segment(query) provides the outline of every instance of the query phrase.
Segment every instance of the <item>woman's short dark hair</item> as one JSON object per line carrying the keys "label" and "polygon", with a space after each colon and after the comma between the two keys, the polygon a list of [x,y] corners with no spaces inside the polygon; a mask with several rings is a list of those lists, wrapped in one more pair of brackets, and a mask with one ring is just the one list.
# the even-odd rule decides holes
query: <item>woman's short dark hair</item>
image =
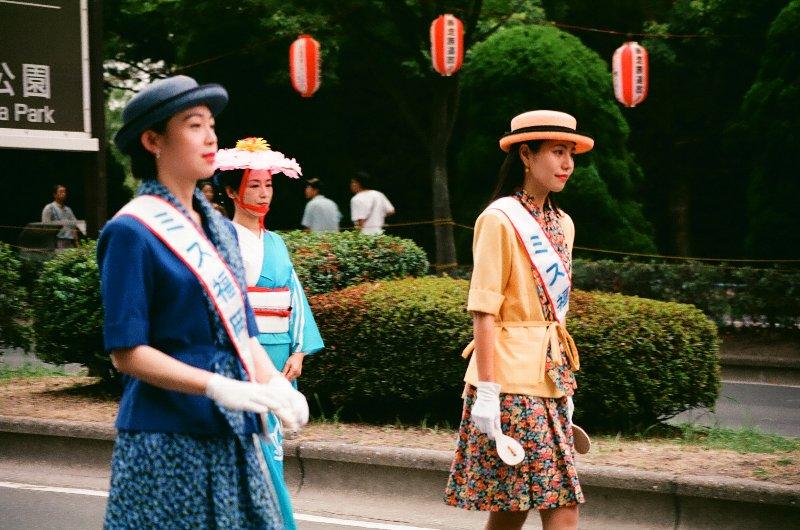
{"label": "woman's short dark hair", "polygon": [[62,184],[56,184],[55,186],[54,184],[52,191],[52,195],[55,196],[60,188],[62,188],[66,189],[66,186]]}
{"label": "woman's short dark hair", "polygon": [[215,181],[221,189],[222,204],[227,211],[232,213],[235,212],[235,206],[233,202],[227,194],[227,188],[230,187],[235,193],[239,191],[245,170],[243,169],[234,169],[230,170],[220,171],[215,177]]}
{"label": "woman's short dark hair", "polygon": [[[139,137],[134,142],[130,152],[131,164],[131,171],[134,177],[141,180],[154,180],[157,176],[157,171],[155,161],[155,156],[144,148]],[[168,119],[155,124],[147,129],[160,134],[164,134]]]}
{"label": "woman's short dark hair", "polygon": [[245,170],[243,169],[234,169],[230,170],[220,171],[215,178],[223,190],[229,186],[234,191],[238,193]]}
{"label": "woman's short dark hair", "polygon": [[[546,140],[532,140],[530,141],[517,143],[512,145],[505,159],[502,164],[498,173],[497,183],[489,201],[490,203],[499,198],[510,195],[521,189],[524,185],[525,169],[520,157],[519,151],[522,145],[527,145],[532,153],[538,153]],[[545,202],[545,207],[549,207],[558,213],[559,210],[552,193],[549,193]]]}

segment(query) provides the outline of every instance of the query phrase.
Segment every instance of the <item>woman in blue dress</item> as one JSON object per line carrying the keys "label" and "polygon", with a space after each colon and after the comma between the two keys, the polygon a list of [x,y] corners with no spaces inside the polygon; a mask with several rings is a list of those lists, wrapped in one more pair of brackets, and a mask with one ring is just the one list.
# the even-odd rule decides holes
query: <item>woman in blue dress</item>
{"label": "woman in blue dress", "polygon": [[[272,177],[274,173],[282,173],[291,178],[298,178],[300,167],[296,162],[271,149],[265,140],[258,138],[248,138],[237,142],[236,148],[219,150],[216,164],[222,171],[216,178],[234,204],[233,221],[244,264],[249,301],[254,310],[259,331],[258,339],[272,362],[296,387],[304,357],[322,349],[324,345],[301,284],[295,271],[285,244],[281,237],[264,227],[264,220],[273,196]],[[268,415],[270,433],[263,445],[265,457],[276,484],[282,484],[283,437],[281,424],[273,414]],[[287,528],[295,528],[289,524],[292,510],[288,490],[277,488]]]}
{"label": "woman in blue dress", "polygon": [[118,147],[131,157],[133,174],[144,181],[136,195],[104,228],[97,246],[104,314],[104,343],[116,368],[124,375],[124,388],[116,424],[118,434],[112,459],[111,485],[105,519],[105,528],[285,528],[274,482],[262,465],[260,442],[264,414],[270,410],[295,429],[308,421],[306,400],[270,362],[256,338],[258,334],[254,314],[246,298],[244,273],[238,248],[231,236],[230,222],[222,218],[195,187],[197,181],[213,175],[217,145],[213,119],[227,103],[227,93],[220,85],[202,85],[184,75],[151,84],[130,101],[123,112],[123,126],[114,139]]}

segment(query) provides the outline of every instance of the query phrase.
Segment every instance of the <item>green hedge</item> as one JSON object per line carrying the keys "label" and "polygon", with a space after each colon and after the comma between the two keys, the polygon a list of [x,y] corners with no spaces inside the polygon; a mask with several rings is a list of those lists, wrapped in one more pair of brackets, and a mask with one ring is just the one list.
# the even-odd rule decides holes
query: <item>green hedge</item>
{"label": "green hedge", "polygon": [[603,260],[593,261],[580,259],[574,261],[573,282],[580,289],[619,293],[666,301],[672,301],[694,304],[720,326],[731,326],[736,324],[795,328],[800,322],[800,270],[759,269],[724,265],[711,265],[697,262],[677,263],[649,263]]}
{"label": "green hedge", "polygon": [[[311,303],[327,346],[322,353],[308,358],[301,381],[301,389],[308,395],[315,413],[369,421],[442,421],[457,422],[461,403],[459,399],[466,363],[459,354],[471,337],[471,320],[465,309],[468,282],[446,278],[423,278],[365,284],[334,293],[312,297]],[[596,431],[637,431],[694,406],[713,406],[719,389],[718,340],[715,326],[695,307],[609,294],[575,292],[568,325],[581,353],[582,370],[578,373],[579,389],[576,398],[576,421]]]}
{"label": "green hedge", "polygon": [[32,300],[35,313],[34,327],[37,357],[54,364],[81,363],[89,369],[89,373],[109,379],[113,378],[110,359],[104,352],[102,334],[103,313],[99,290],[99,274],[95,256],[97,242],[91,241],[78,248],[61,251],[52,259],[44,263],[41,273],[34,286]]}
{"label": "green hedge", "polygon": [[0,242],[0,347],[18,348],[29,349],[31,336],[28,325],[30,317],[30,310],[27,304],[27,294],[21,280],[22,264],[11,247],[4,243]]}
{"label": "green hedge", "polygon": [[[42,266],[41,274],[34,284],[33,301],[37,316],[34,327],[38,354],[43,360],[57,364],[78,362],[88,367],[91,373],[111,380],[114,376],[109,357],[103,350],[102,329],[102,305],[99,292],[99,275],[96,260],[96,241],[90,241],[80,248],[63,251]],[[422,275],[427,272],[428,262],[423,251],[412,241],[390,236],[365,236],[348,232],[315,234],[296,231],[282,234],[292,255],[297,272],[308,293],[323,292],[367,280],[403,277],[409,275]]]}
{"label": "green hedge", "polygon": [[386,235],[366,236],[355,231],[315,233],[300,231],[281,232],[291,254],[298,275],[306,291],[310,294],[324,293],[369,281],[426,275],[429,265],[425,252],[412,240]]}

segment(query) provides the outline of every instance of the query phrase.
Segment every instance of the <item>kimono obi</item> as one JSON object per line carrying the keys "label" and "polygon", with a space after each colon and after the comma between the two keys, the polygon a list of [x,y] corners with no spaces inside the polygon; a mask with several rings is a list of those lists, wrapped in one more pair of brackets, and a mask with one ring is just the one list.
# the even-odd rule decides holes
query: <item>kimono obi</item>
{"label": "kimono obi", "polygon": [[289,287],[271,288],[253,286],[247,288],[249,301],[254,312],[259,333],[287,333],[290,327],[291,305],[291,293]]}

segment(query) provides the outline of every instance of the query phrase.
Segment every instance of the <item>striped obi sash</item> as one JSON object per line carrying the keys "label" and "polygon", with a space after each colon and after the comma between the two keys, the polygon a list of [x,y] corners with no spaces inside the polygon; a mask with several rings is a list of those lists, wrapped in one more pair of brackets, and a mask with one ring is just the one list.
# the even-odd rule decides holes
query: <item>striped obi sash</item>
{"label": "striped obi sash", "polygon": [[253,286],[247,288],[249,301],[254,311],[259,333],[285,333],[289,331],[291,311],[291,293],[289,287],[269,288]]}

